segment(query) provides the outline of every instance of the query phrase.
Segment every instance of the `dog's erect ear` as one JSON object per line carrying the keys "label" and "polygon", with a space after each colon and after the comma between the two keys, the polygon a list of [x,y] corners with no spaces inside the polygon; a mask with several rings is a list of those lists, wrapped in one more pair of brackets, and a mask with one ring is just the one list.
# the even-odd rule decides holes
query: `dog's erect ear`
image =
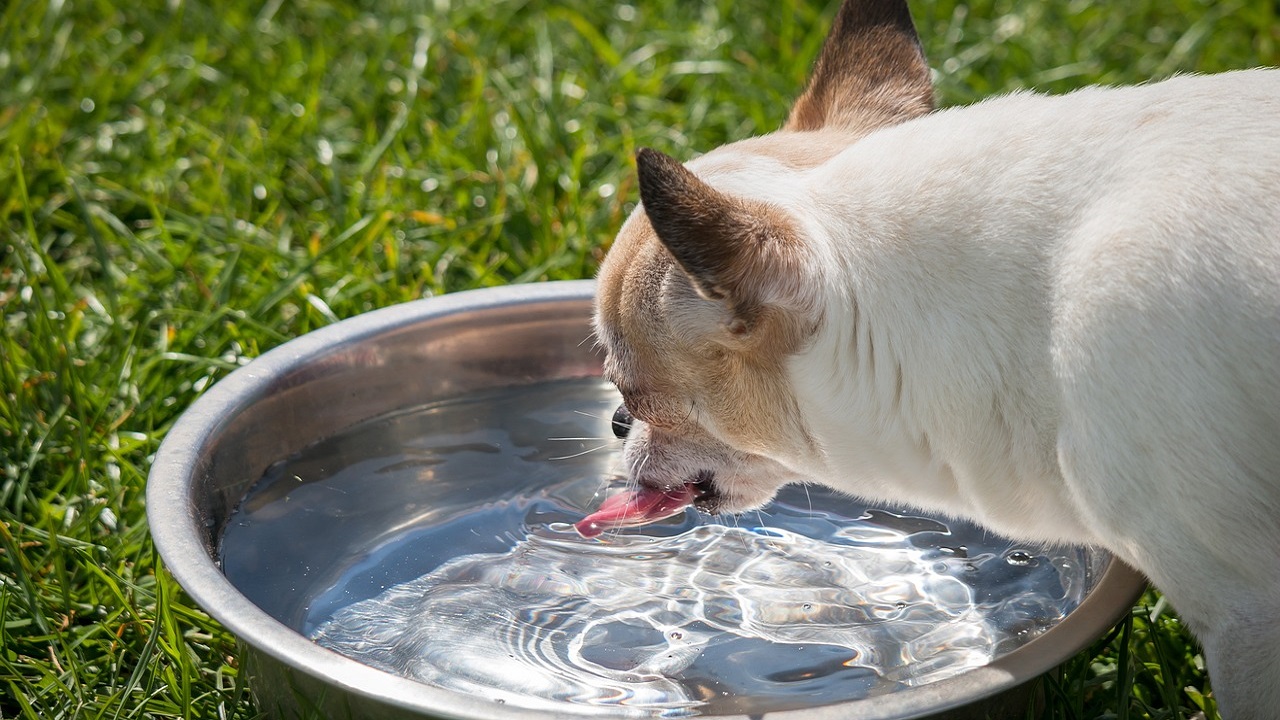
{"label": "dog's erect ear", "polygon": [[802,248],[796,228],[782,210],[765,203],[731,196],[717,191],[670,156],[644,147],[636,154],[641,200],[655,233],[689,277],[698,293],[707,299],[725,302],[735,315],[730,329],[737,333],[750,329],[757,311],[766,304],[784,301],[801,274]]}
{"label": "dog's erect ear", "polygon": [[897,123],[930,112],[933,107],[933,94],[929,70],[905,0],[844,0],[821,50],[806,90],[793,107],[784,129],[800,131],[834,127],[865,131]]}

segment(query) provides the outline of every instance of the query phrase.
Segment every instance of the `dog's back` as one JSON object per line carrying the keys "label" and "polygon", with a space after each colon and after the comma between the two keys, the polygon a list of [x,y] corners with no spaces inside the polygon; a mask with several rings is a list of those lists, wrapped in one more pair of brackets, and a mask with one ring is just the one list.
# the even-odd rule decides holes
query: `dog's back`
{"label": "dog's back", "polygon": [[[889,358],[903,380],[859,388],[832,418],[867,416],[880,434],[854,446],[847,421],[816,425],[825,444],[852,466],[903,446],[896,435],[929,437],[931,452],[956,488],[954,497],[931,498],[936,509],[955,508],[1019,536],[1069,536],[1076,527],[1151,576],[1204,642],[1221,696],[1230,699],[1235,717],[1262,718],[1280,706],[1280,688],[1259,679],[1280,679],[1280,230],[1280,70],[1252,70],[1212,76],[1188,76],[1140,87],[1087,89],[1061,97],[1018,94],[930,115],[870,135],[813,174],[814,207],[841,209],[822,222],[839,261],[825,306],[854,295],[858,307],[843,321],[883,331],[860,347],[875,347],[877,369]],[[828,388],[817,390],[812,407],[832,405]],[[924,484],[901,493],[930,498]],[[858,378],[869,363],[849,358]],[[877,389],[894,394],[894,403],[876,399]],[[814,369],[801,363],[795,384]]]}
{"label": "dog's back", "polygon": [[1154,133],[1139,128],[1127,153],[1138,181],[1118,184],[1096,202],[1096,211],[1067,242],[1059,267],[1055,298],[1054,361],[1063,396],[1059,451],[1064,474],[1080,506],[1106,534],[1104,539],[1160,586],[1203,641],[1220,696],[1251,699],[1253,708],[1236,707],[1237,717],[1266,717],[1280,709],[1280,689],[1265,679],[1280,679],[1280,389],[1280,87],[1280,72],[1251,71],[1212,77],[1180,78],[1168,84],[1182,99],[1162,117],[1160,107],[1151,110]]}

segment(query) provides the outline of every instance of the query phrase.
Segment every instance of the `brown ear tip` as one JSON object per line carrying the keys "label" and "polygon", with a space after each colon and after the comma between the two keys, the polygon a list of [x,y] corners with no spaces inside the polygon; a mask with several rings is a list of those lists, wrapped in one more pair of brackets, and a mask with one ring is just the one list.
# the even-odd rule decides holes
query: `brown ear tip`
{"label": "brown ear tip", "polygon": [[669,195],[668,188],[677,187],[683,179],[686,172],[678,161],[659,151],[649,148],[639,148],[636,153],[636,165],[642,202],[649,206],[659,199],[658,193]]}
{"label": "brown ear tip", "polygon": [[647,147],[641,147],[636,151],[635,156],[637,166],[644,167],[652,167],[662,163],[667,160],[667,156],[660,151]]}

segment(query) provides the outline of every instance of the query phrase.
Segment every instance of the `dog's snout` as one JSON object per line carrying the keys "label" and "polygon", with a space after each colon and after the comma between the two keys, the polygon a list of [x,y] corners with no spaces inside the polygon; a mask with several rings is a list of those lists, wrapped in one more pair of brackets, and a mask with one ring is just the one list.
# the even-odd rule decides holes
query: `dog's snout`
{"label": "dog's snout", "polygon": [[617,438],[621,439],[627,436],[634,420],[633,416],[627,408],[625,404],[620,404],[613,414],[611,425],[613,432]]}

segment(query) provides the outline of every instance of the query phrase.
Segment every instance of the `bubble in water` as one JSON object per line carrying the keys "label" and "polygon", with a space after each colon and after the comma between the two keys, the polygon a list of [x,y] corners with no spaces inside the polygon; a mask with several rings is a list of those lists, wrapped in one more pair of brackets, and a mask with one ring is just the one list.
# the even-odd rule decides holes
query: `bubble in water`
{"label": "bubble in water", "polygon": [[1015,550],[1006,554],[1006,562],[1011,565],[1020,567],[1031,566],[1034,562],[1034,557],[1028,552],[1021,550]]}

